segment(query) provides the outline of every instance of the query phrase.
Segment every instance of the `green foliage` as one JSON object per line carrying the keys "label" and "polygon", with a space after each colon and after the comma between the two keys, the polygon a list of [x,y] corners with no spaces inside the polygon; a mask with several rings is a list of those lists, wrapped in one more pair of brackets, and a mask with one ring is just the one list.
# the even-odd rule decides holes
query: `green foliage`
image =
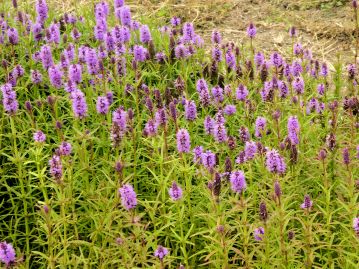
{"label": "green foliage", "polygon": [[[354,187],[359,175],[356,147],[359,143],[358,128],[358,115],[343,109],[342,99],[350,86],[358,94],[358,88],[347,77],[339,60],[329,78],[319,76],[314,78],[304,71],[305,90],[300,99],[304,104],[292,103],[293,88],[289,98],[281,99],[276,96],[273,102],[263,102],[259,93],[263,86],[259,72],[255,71],[254,80],[250,78],[245,62],[253,57],[249,44],[236,44],[242,48],[237,60],[243,68],[243,77],[227,71],[224,61],[219,64],[219,72],[232,90],[223,103],[205,107],[201,106],[195,87],[198,79],[204,76],[203,67],[211,61],[206,49],[200,49],[188,59],[169,61],[163,64],[150,60],[139,64],[137,72],[131,68],[132,58],[130,53],[126,54],[127,76],[118,77],[108,57],[103,63],[112,81],[98,78],[94,86],[88,82],[92,77],[85,72],[82,87],[89,108],[87,117],[81,121],[73,116],[69,94],[62,89],[56,90],[51,86],[46,71],[30,57],[44,42],[36,43],[31,35],[21,35],[19,46],[0,45],[1,58],[8,60],[8,68],[1,67],[0,82],[4,84],[9,71],[19,64],[25,68],[25,76],[19,79],[15,88],[20,106],[19,112],[11,116],[0,107],[0,240],[14,244],[18,258],[25,257],[15,265],[20,268],[176,268],[181,264],[191,268],[356,268],[359,261],[359,241],[352,226],[353,219],[358,215],[358,190]],[[195,100],[198,106],[198,117],[193,123],[185,120],[183,107],[178,105],[178,126],[189,130],[192,148],[198,145],[217,153],[219,163],[215,170],[222,174],[225,170],[225,158],[230,157],[236,170],[244,170],[248,187],[242,196],[232,193],[229,181],[223,178],[219,198],[207,188],[214,175],[202,166],[194,163],[192,154],[178,154],[176,147],[176,125],[170,120],[165,131],[162,127],[154,138],[141,135],[145,124],[152,116],[144,104],[145,95],[141,89],[142,84],[148,85],[152,100],[155,87],[164,95],[166,87],[172,91],[173,96],[179,95],[173,83],[179,76],[185,80],[185,98]],[[283,175],[274,175],[266,170],[264,153],[241,165],[233,162],[244,147],[238,136],[238,127],[247,126],[253,135],[257,116],[267,117],[269,131],[260,139],[252,138],[270,149],[279,149],[287,164],[287,172]],[[134,109],[134,118],[130,123],[131,131],[127,133],[119,147],[112,146],[110,138],[111,114],[101,115],[96,112],[96,98],[109,91],[114,92],[114,102],[111,106],[111,112],[121,106]],[[227,134],[236,138],[237,144],[234,150],[204,133],[203,122],[206,115],[214,116],[219,106],[235,104],[237,111],[233,116],[226,116]],[[48,162],[62,141],[69,141],[73,147],[73,154],[62,157],[64,172],[61,185],[50,176]],[[292,161],[291,151],[280,146],[287,134],[287,121],[290,115],[297,115],[301,127],[297,161]],[[100,42],[93,39],[93,8],[85,7],[80,12],[85,18],[85,24],[75,23],[82,35],[75,48],[83,44],[98,48]],[[127,212],[122,205],[117,190],[125,183],[133,184],[140,204],[133,210]],[[151,27],[155,49],[169,54],[169,38],[158,31],[156,22],[164,18],[144,19]],[[330,132],[336,135],[336,146],[322,162],[317,158],[319,150],[327,147],[325,141]],[[251,105],[235,100],[235,90],[241,82],[248,87]],[[184,197],[176,203],[169,198],[168,190],[174,180],[183,188]],[[306,106],[313,96],[325,104],[326,108],[322,113],[306,113]],[[42,70],[44,82],[35,86],[30,80],[32,68]],[[171,253],[161,262],[153,254],[159,244],[167,247]],[[300,209],[305,194],[310,194],[314,204],[311,211]],[[259,218],[259,202],[266,202],[269,218],[264,222]],[[33,142],[33,133],[40,129],[48,136],[43,144]],[[53,57],[59,63],[61,51],[67,46],[61,42],[57,47],[52,43]],[[344,146],[350,149],[351,163],[344,166],[341,153]],[[253,231],[261,226],[265,228],[264,241],[255,241]],[[273,184],[277,179],[283,191],[280,201],[274,195]],[[319,83],[327,84],[326,96],[318,96],[316,89]],[[26,28],[13,18],[6,18],[23,33]],[[124,164],[123,173],[117,173],[113,167],[118,160]],[[278,124],[271,116],[277,108],[282,112]],[[25,100],[30,100],[33,107],[32,113],[23,108]],[[340,107],[333,112],[327,107],[336,99]],[[211,86],[215,86],[220,78],[205,77]],[[126,83],[133,85],[135,91],[125,94]],[[299,55],[304,69],[311,61]],[[63,34],[70,36],[73,25],[68,25]],[[129,48],[138,40],[137,33],[132,36]],[[46,99],[50,95],[56,99],[52,107]],[[111,14],[108,24],[112,27],[116,22]],[[53,10],[50,17],[57,19],[60,15]],[[55,128],[57,120],[63,123],[62,129]],[[288,240],[288,232],[294,232],[294,239]],[[270,68],[270,78],[276,72]],[[17,12],[11,8],[10,15]]]}

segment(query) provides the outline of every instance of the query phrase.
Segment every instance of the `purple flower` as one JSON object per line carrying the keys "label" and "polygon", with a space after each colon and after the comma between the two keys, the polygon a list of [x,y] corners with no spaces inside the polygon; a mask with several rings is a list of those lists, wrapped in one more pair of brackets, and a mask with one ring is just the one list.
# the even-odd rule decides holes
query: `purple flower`
{"label": "purple flower", "polygon": [[82,66],[79,64],[73,64],[69,66],[69,70],[68,75],[69,80],[73,82],[73,83],[77,83],[77,84],[81,82],[82,80]]}
{"label": "purple flower", "polygon": [[61,158],[57,155],[53,155],[53,156],[49,161],[50,169],[50,173],[52,177],[58,181],[61,179],[63,173],[62,168],[63,170],[62,165]]}
{"label": "purple flower", "polygon": [[175,47],[175,57],[178,59],[183,59],[188,57],[189,55],[189,53],[187,48],[184,44],[180,44]]}
{"label": "purple flower", "polygon": [[7,269],[10,264],[15,262],[16,254],[12,244],[5,242],[0,242],[0,261],[6,264],[6,267]]}
{"label": "purple flower", "polygon": [[223,92],[224,94],[223,88],[221,88],[221,87],[217,85],[218,86],[213,87],[212,89],[212,93],[214,100],[218,103],[220,103],[224,101],[224,96]]}
{"label": "purple flower", "polygon": [[126,210],[129,210],[136,207],[137,203],[136,193],[135,192],[133,188],[130,184],[126,184],[121,187],[118,191],[121,197],[122,206],[125,207]]}
{"label": "purple flower", "polygon": [[310,209],[312,208],[313,204],[313,203],[309,195],[307,193],[304,197],[304,201],[301,205],[300,207],[303,209],[311,210]]}
{"label": "purple flower", "polygon": [[35,142],[41,143],[45,142],[46,138],[46,135],[40,130],[38,131],[33,134],[33,138]]}
{"label": "purple flower", "polygon": [[168,249],[160,245],[159,245],[155,251],[154,254],[154,256],[158,258],[162,261],[164,257],[168,255],[169,252]]}
{"label": "purple flower", "polygon": [[38,0],[36,4],[37,22],[41,24],[43,24],[48,17],[48,7],[45,0]]}
{"label": "purple flower", "polygon": [[261,241],[263,240],[263,236],[265,233],[265,231],[263,227],[259,227],[255,229],[254,232],[254,239],[257,241]]}
{"label": "purple flower", "polygon": [[288,132],[288,136],[291,142],[291,144],[295,145],[299,144],[299,136],[300,126],[298,120],[296,116],[290,116],[288,120],[287,127]]}
{"label": "purple flower", "polygon": [[343,162],[345,165],[349,165],[350,161],[350,157],[349,150],[348,148],[344,148],[342,154],[343,158]]}
{"label": "purple flower", "polygon": [[289,33],[290,37],[292,37],[292,38],[297,36],[297,31],[295,27],[293,25],[291,28],[290,26]]}
{"label": "purple flower", "polygon": [[244,143],[247,141],[249,141],[250,137],[250,134],[248,128],[247,128],[243,126],[238,130],[239,132],[239,137],[243,144]]}
{"label": "purple flower", "polygon": [[266,156],[266,166],[268,171],[272,173],[283,174],[286,170],[286,165],[282,156],[281,157],[277,150],[274,149],[272,150],[267,151]]}
{"label": "purple flower", "polygon": [[216,122],[215,121],[214,119],[208,116],[206,116],[206,118],[204,120],[204,128],[206,133],[212,135],[214,130],[214,126]]}
{"label": "purple flower", "polygon": [[59,149],[58,151],[60,155],[66,156],[70,155],[72,151],[72,147],[70,143],[65,141],[60,144]]}
{"label": "purple flower", "polygon": [[322,63],[321,68],[320,75],[324,77],[327,77],[328,75],[328,68],[326,63]]}
{"label": "purple flower", "polygon": [[184,22],[183,29],[183,40],[184,42],[188,42],[193,41],[194,37],[195,37],[195,33],[194,28],[192,23],[190,23],[186,22],[185,24]]}
{"label": "purple flower", "polygon": [[78,90],[78,89],[71,93],[72,106],[73,112],[76,118],[83,119],[87,114],[87,105],[84,93],[80,90]]}
{"label": "purple flower", "polygon": [[357,236],[359,237],[359,217],[357,217],[353,219],[353,228]]}
{"label": "purple flower", "polygon": [[194,154],[193,161],[195,163],[200,164],[202,163],[202,159],[203,147],[201,146],[196,146],[193,150],[193,156]]}
{"label": "purple flower", "polygon": [[224,109],[224,113],[228,115],[232,115],[236,113],[236,106],[234,105],[226,105]]}
{"label": "purple flower", "polygon": [[222,60],[222,50],[218,47],[214,47],[212,50],[212,59],[216,62],[221,62]]}
{"label": "purple flower", "polygon": [[357,152],[356,158],[359,159],[359,146],[358,144],[356,148]]}
{"label": "purple flower", "polygon": [[159,52],[157,53],[156,53],[155,57],[157,62],[160,63],[165,63],[165,62],[167,59],[167,57],[165,53],[163,52]]}
{"label": "purple flower", "polygon": [[280,97],[284,99],[285,98],[287,97],[289,92],[287,84],[283,81],[278,81],[278,86],[280,93]]}
{"label": "purple flower", "polygon": [[114,7],[117,8],[122,7],[124,4],[124,0],[114,0]]}
{"label": "purple flower", "polygon": [[244,101],[245,101],[249,93],[246,87],[242,84],[240,84],[237,89],[236,92],[236,96],[237,100]]}
{"label": "purple flower", "polygon": [[16,92],[12,89],[12,85],[8,83],[1,86],[1,90],[3,98],[2,99],[4,110],[11,115],[15,114],[18,109],[18,102],[16,98]]}
{"label": "purple flower", "polygon": [[252,39],[253,38],[255,37],[257,32],[256,28],[253,23],[250,23],[247,29],[247,36]]}
{"label": "purple flower", "polygon": [[245,151],[245,161],[252,160],[257,152],[257,146],[256,142],[252,141],[246,141],[245,146],[244,153]]}
{"label": "purple flower", "polygon": [[185,107],[185,116],[186,120],[190,121],[194,121],[197,117],[197,112],[196,103],[194,101],[190,100],[186,100]]}
{"label": "purple flower", "polygon": [[231,173],[230,178],[230,182],[232,191],[237,193],[241,193],[244,192],[247,187],[247,186],[244,173],[243,172],[239,170],[240,171],[235,171]]}
{"label": "purple flower", "polygon": [[115,110],[112,115],[112,119],[113,123],[117,125],[123,130],[125,130],[127,125],[127,120],[128,116],[126,111],[121,108],[119,108]]}
{"label": "purple flower", "polygon": [[49,45],[43,45],[41,48],[40,52],[40,56],[42,63],[44,69],[46,70],[54,64],[53,61],[51,49]]}
{"label": "purple flower", "polygon": [[54,44],[59,44],[60,42],[60,31],[59,24],[57,23],[52,23],[49,28],[50,34],[50,40],[47,41],[52,42],[56,43]]}
{"label": "purple flower", "polygon": [[175,27],[180,25],[181,23],[181,19],[177,17],[172,17],[170,21],[173,27],[174,26]]}
{"label": "purple flower", "polygon": [[210,150],[206,150],[208,151],[203,152],[201,156],[201,161],[204,167],[208,169],[210,171],[215,167],[216,163],[216,155],[212,152]]}
{"label": "purple flower", "polygon": [[219,31],[214,30],[212,33],[211,38],[212,43],[215,44],[220,44],[222,39],[221,35]]}
{"label": "purple flower", "polygon": [[51,66],[53,67],[49,67],[48,72],[49,78],[52,86],[58,89],[62,87],[62,79],[63,73],[58,66]]}
{"label": "purple flower", "polygon": [[303,94],[304,90],[304,81],[302,77],[301,76],[294,78],[294,79],[292,83],[292,86],[296,93],[299,94]]}
{"label": "purple flower", "polygon": [[10,44],[14,45],[18,44],[19,40],[18,32],[16,28],[9,28],[7,32],[8,37],[9,41]]}
{"label": "purple flower", "polygon": [[164,108],[159,108],[156,112],[155,116],[156,124],[156,125],[160,126],[160,125],[164,126],[166,125],[168,120],[167,117],[166,112]]}
{"label": "purple flower", "polygon": [[355,65],[356,64],[349,64],[347,67],[348,76],[350,80],[353,80],[354,79],[356,74],[357,74],[357,69]]}
{"label": "purple flower", "polygon": [[259,52],[254,56],[254,61],[257,67],[258,67],[264,64],[265,60],[265,57],[263,53]]}
{"label": "purple flower", "polygon": [[301,44],[300,43],[296,43],[295,45],[294,43],[293,50],[295,55],[299,55],[303,54],[303,48]]}
{"label": "purple flower", "polygon": [[179,129],[176,135],[177,141],[177,148],[180,153],[189,153],[190,151],[190,136],[187,130],[185,129]]}
{"label": "purple flower", "polygon": [[303,71],[303,69],[301,63],[298,61],[294,61],[292,64],[291,68],[292,74],[295,77],[300,76],[300,75]]}
{"label": "purple flower", "polygon": [[129,7],[125,5],[117,9],[116,10],[117,17],[120,18],[121,24],[125,26],[130,27],[131,25],[131,12]]}
{"label": "purple flower", "polygon": [[87,48],[85,52],[85,59],[87,66],[88,73],[91,75],[96,75],[99,71],[99,63],[97,54],[96,49],[92,48]]}
{"label": "purple flower", "polygon": [[42,74],[37,70],[31,70],[31,80],[34,84],[38,84],[42,82]]}
{"label": "purple flower", "polygon": [[213,134],[215,139],[218,143],[222,143],[227,141],[227,132],[224,124],[222,123],[215,122],[213,130]]}
{"label": "purple flower", "polygon": [[266,125],[266,119],[263,117],[257,117],[255,125],[255,135],[257,138],[261,138],[264,133],[265,133]]}
{"label": "purple flower", "polygon": [[103,96],[99,96],[97,100],[96,107],[98,113],[104,115],[106,115],[108,113],[109,109],[109,105],[110,105],[107,97]]}
{"label": "purple flower", "polygon": [[144,132],[145,130],[146,135],[152,137],[150,136],[155,136],[157,134],[158,126],[155,120],[151,119],[146,123],[145,127]]}
{"label": "purple flower", "polygon": [[325,85],[323,84],[318,84],[317,89],[318,94],[320,95],[324,95],[325,91]]}
{"label": "purple flower", "polygon": [[226,63],[229,69],[234,70],[236,69],[236,58],[234,54],[231,49],[228,49],[226,52],[225,57]]}
{"label": "purple flower", "polygon": [[277,52],[273,52],[275,53],[271,54],[270,60],[272,65],[276,67],[277,67],[277,68],[282,66],[284,62],[282,56]]}
{"label": "purple flower", "polygon": [[133,49],[134,58],[136,62],[142,62],[146,60],[147,56],[147,49],[140,45],[135,45]]}
{"label": "purple flower", "polygon": [[140,28],[140,41],[143,43],[147,43],[151,41],[152,39],[151,33],[149,29],[148,25],[142,25]]}
{"label": "purple flower", "polygon": [[176,201],[181,199],[183,195],[183,193],[181,187],[175,182],[173,182],[171,187],[169,188],[169,192],[168,190],[170,196],[173,201]]}
{"label": "purple flower", "polygon": [[208,106],[210,101],[210,97],[209,93],[208,86],[205,80],[202,78],[197,81],[196,86],[197,91],[199,94],[200,100],[203,106]]}

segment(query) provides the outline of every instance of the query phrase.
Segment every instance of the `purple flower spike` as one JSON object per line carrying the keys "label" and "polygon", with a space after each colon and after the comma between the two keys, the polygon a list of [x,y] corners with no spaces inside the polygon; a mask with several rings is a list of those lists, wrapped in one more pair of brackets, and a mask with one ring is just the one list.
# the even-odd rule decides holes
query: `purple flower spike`
{"label": "purple flower spike", "polygon": [[180,153],[189,153],[190,151],[190,136],[187,130],[185,129],[180,129],[177,133],[176,138],[177,136],[177,148]]}
{"label": "purple flower spike", "polygon": [[250,23],[247,29],[247,36],[252,39],[253,38],[255,37],[257,32],[256,28],[253,23]]}
{"label": "purple flower spike", "polygon": [[307,193],[304,197],[304,201],[301,205],[300,207],[303,209],[310,210],[312,208],[313,204],[313,203],[309,195]]}
{"label": "purple flower spike", "polygon": [[196,104],[195,102],[191,100],[187,100],[185,106],[185,116],[186,120],[190,121],[194,121],[197,117],[197,111]]}
{"label": "purple flower spike", "polygon": [[121,201],[123,206],[127,210],[129,210],[136,207],[137,203],[137,197],[135,192],[133,188],[130,184],[125,184],[123,187],[119,188],[119,190],[118,191],[121,197]]}
{"label": "purple flower spike", "polygon": [[305,87],[303,78],[301,77],[297,77],[293,80],[292,85],[292,86],[296,93],[299,95],[304,93],[304,87]]}
{"label": "purple flower spike", "polygon": [[36,4],[37,20],[38,23],[43,24],[48,17],[48,7],[45,0],[38,0]]}
{"label": "purple flower spike", "polygon": [[234,105],[226,105],[224,109],[224,113],[227,115],[234,115],[236,112],[236,106]]}
{"label": "purple flower spike", "polygon": [[265,133],[266,125],[266,119],[263,117],[259,117],[256,119],[255,128],[255,135],[257,138],[261,138],[264,133]]}
{"label": "purple flower spike", "polygon": [[6,268],[9,268],[7,267],[11,265],[10,264],[15,262],[16,254],[12,244],[5,242],[0,242],[0,261],[6,264]]}
{"label": "purple flower spike", "polygon": [[193,162],[197,164],[201,164],[202,163],[202,159],[203,147],[201,146],[196,146],[193,150]]}
{"label": "purple flower spike", "polygon": [[221,35],[219,31],[213,31],[212,33],[211,40],[213,44],[220,44],[222,39]]}
{"label": "purple flower spike", "polygon": [[61,88],[63,83],[62,84],[62,79],[63,73],[58,66],[53,66],[48,69],[48,73],[51,84],[51,85],[57,89],[59,89]]}
{"label": "purple flower spike", "polygon": [[97,100],[96,107],[98,113],[104,115],[106,115],[108,113],[109,109],[109,105],[110,105],[107,97],[103,96],[99,96]]}
{"label": "purple flower spike", "polygon": [[353,219],[353,228],[358,238],[359,236],[359,217],[357,217]]}
{"label": "purple flower spike", "polygon": [[175,182],[173,182],[171,187],[169,189],[169,194],[172,200],[175,201],[179,200],[181,199],[183,195],[182,188]]}
{"label": "purple flower spike", "polygon": [[70,143],[65,141],[64,142],[63,141],[59,147],[59,154],[65,156],[66,156],[70,155],[72,151],[72,147]]}
{"label": "purple flower spike", "polygon": [[8,114],[12,115],[16,113],[18,109],[18,102],[16,98],[16,92],[12,89],[12,85],[8,83],[1,86],[2,98],[4,109]]}
{"label": "purple flower spike", "polygon": [[75,117],[82,119],[87,115],[87,105],[84,93],[80,90],[78,90],[78,89],[71,93],[72,105],[72,107]]}
{"label": "purple flower spike", "polygon": [[246,161],[254,159],[255,155],[257,152],[257,146],[256,142],[252,141],[246,141],[245,146],[244,153],[245,151],[245,159]]}
{"label": "purple flower spike", "polygon": [[231,173],[230,178],[231,188],[233,192],[240,193],[244,192],[244,191],[247,187],[247,186],[244,173],[241,171],[235,171]]}
{"label": "purple flower spike", "polygon": [[293,116],[289,117],[287,125],[288,132],[288,136],[292,144],[295,145],[299,144],[299,136],[300,126],[298,120],[296,116]]}
{"label": "purple flower spike", "polygon": [[164,257],[168,255],[169,253],[168,249],[160,245],[159,245],[155,251],[154,254],[154,256],[158,258],[162,261]]}
{"label": "purple flower spike", "polygon": [[286,165],[282,156],[281,157],[277,150],[274,149],[272,150],[267,151],[266,156],[266,166],[269,172],[273,173],[282,174],[286,171]]}
{"label": "purple flower spike", "polygon": [[212,171],[216,164],[216,155],[212,152],[210,150],[206,150],[208,151],[202,153],[201,157],[201,161],[204,167],[208,169],[206,170]]}
{"label": "purple flower spike", "polygon": [[147,43],[151,41],[152,39],[151,33],[149,29],[148,25],[142,25],[140,28],[140,41],[143,43]]}
{"label": "purple flower spike", "polygon": [[58,181],[61,179],[63,173],[62,169],[62,165],[61,158],[57,155],[53,155],[53,156],[49,161],[50,169],[50,173],[53,178]]}
{"label": "purple flower spike", "polygon": [[40,131],[38,131],[33,134],[33,138],[35,142],[41,143],[45,142],[46,138],[46,136],[43,132],[39,130]]}
{"label": "purple flower spike", "polygon": [[265,231],[263,227],[258,227],[260,228],[256,228],[254,231],[254,239],[257,241],[261,241],[263,240],[263,236],[265,233]]}
{"label": "purple flower spike", "polygon": [[19,43],[19,39],[18,32],[16,28],[9,28],[7,32],[8,37],[9,41],[9,43],[13,45],[17,45]]}
{"label": "purple flower spike", "polygon": [[237,89],[236,92],[236,96],[237,100],[241,101],[245,101],[249,93],[246,87],[242,84],[240,84]]}

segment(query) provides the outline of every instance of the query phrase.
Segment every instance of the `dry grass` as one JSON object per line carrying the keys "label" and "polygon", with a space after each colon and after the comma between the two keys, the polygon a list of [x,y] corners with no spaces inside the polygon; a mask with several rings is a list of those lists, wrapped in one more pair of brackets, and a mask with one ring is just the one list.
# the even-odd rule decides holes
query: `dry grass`
{"label": "dry grass", "polygon": [[[323,4],[330,6],[338,0],[163,0],[127,0],[126,3],[135,11],[133,15],[157,18],[159,14],[167,17],[180,16],[185,20],[194,22],[198,30],[208,38],[212,29],[217,28],[224,33],[225,38],[239,42],[243,39],[246,26],[250,21],[254,21],[259,29],[258,42],[261,48],[266,49],[270,48],[282,51],[284,47],[288,45],[287,38],[287,30],[290,25],[296,25],[300,31],[303,43],[311,47],[320,53],[319,58],[334,60],[338,51],[342,52],[344,58],[350,61],[352,53],[351,49],[353,42],[352,35],[353,31],[352,14],[349,4],[343,7],[320,9]],[[85,8],[94,6],[100,0],[47,0],[49,4],[60,12],[80,12]],[[25,4],[33,4],[34,0],[21,2]]]}

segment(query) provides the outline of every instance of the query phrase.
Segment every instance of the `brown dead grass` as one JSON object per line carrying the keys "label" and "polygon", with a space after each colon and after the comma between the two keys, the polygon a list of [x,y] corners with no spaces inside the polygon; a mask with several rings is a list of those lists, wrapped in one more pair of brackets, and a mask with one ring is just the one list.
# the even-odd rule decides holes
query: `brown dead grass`
{"label": "brown dead grass", "polygon": [[[154,18],[163,9],[168,16],[179,16],[186,20],[194,22],[198,30],[208,38],[211,32],[215,28],[223,32],[225,39],[240,42],[245,39],[245,30],[248,23],[252,21],[257,25],[258,33],[256,40],[256,46],[264,50],[276,50],[286,53],[290,44],[287,32],[290,25],[294,25],[299,29],[301,42],[312,49],[318,58],[333,62],[339,52],[347,63],[353,58],[353,30],[352,11],[349,5],[334,8],[320,9],[321,5],[333,0],[163,0],[127,0],[126,2],[134,10],[134,14],[139,14]],[[50,4],[56,6],[59,12],[70,11],[81,12],[81,9],[87,6],[92,6],[99,0],[47,0]]]}

